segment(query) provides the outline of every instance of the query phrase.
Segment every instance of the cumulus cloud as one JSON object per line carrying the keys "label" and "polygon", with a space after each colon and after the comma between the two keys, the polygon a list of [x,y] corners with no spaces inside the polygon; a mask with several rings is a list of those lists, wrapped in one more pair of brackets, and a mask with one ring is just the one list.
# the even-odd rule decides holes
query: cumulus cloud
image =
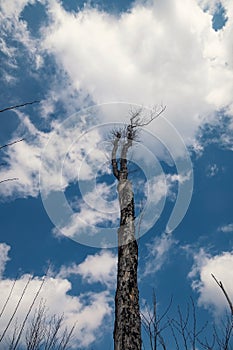
{"label": "cumulus cloud", "polygon": [[232,59],[229,53],[230,45],[229,36],[232,31],[232,15],[230,11],[231,6],[229,0],[222,3],[226,8],[228,20],[224,28],[216,32],[212,27],[213,14],[202,9],[197,1],[191,0],[185,2],[179,1],[174,2],[166,0],[135,5],[129,12],[116,16],[88,7],[76,14],[66,12],[58,2],[52,1],[49,6],[50,25],[44,29],[43,46],[48,53],[53,54],[59,64],[68,74],[75,89],[83,89],[92,96],[94,102],[127,101],[148,104],[163,101],[167,106],[166,116],[171,120],[187,141],[191,139],[205,118],[219,109],[228,108],[232,112],[232,98],[231,93],[233,85]]}
{"label": "cumulus cloud", "polygon": [[[47,316],[50,317],[55,314],[60,315],[64,314],[64,325],[71,329],[74,324],[77,324],[72,339],[72,344],[75,349],[78,346],[88,346],[96,340],[98,335],[98,340],[100,337],[100,329],[103,329],[103,323],[106,317],[111,317],[112,311],[112,299],[107,289],[100,292],[89,292],[75,296],[70,294],[72,287],[71,282],[66,278],[72,272],[68,269],[63,268],[60,272],[60,276],[47,276],[28,320],[30,322],[33,315],[33,311],[38,307],[41,299],[45,300],[48,311]],[[10,298],[1,316],[0,323],[1,335],[15,309],[16,311],[15,317],[19,325],[23,321],[36,294],[42,284],[44,277],[33,276],[24,274],[15,281],[7,278],[0,278],[0,284],[1,292],[0,311],[12,290]],[[77,267],[81,275],[91,283],[97,280],[106,285],[111,282],[115,261],[114,255],[102,252],[101,254],[94,256],[88,256],[84,262]],[[7,254],[10,248],[4,243],[0,245],[1,266],[3,270],[4,265],[8,259]],[[13,321],[6,334],[6,339],[13,334],[15,324]],[[100,271],[101,262],[109,264],[104,271]],[[90,262],[97,264],[91,272]],[[17,304],[22,295],[22,300],[17,308]],[[30,279],[30,282],[25,290],[25,287]]]}
{"label": "cumulus cloud", "polygon": [[[64,323],[70,330],[74,324],[78,323],[72,341],[76,349],[77,343],[80,346],[87,346],[95,340],[97,331],[102,324],[105,317],[110,316],[112,312],[111,299],[108,292],[104,291],[98,293],[90,292],[84,295],[74,296],[70,296],[71,284],[67,279],[55,278],[46,278],[46,282],[42,289],[38,299],[34,307],[37,308],[41,299],[45,300],[48,308],[48,317],[54,314],[59,315],[64,313]],[[24,288],[30,276],[24,275],[16,281],[10,300],[1,318],[0,328],[2,333],[6,326],[22,294]],[[34,277],[29,284],[16,315],[18,322],[21,323],[26,314],[41,283],[41,278]],[[14,281],[7,279],[2,279],[0,283],[2,294],[0,305],[1,309],[6,299]],[[7,335],[12,335],[14,324],[8,331]],[[29,322],[32,316],[30,315]]]}
{"label": "cumulus cloud", "polygon": [[117,256],[108,251],[102,251],[94,255],[87,256],[85,260],[80,264],[74,264],[70,266],[62,266],[59,272],[58,276],[63,277],[68,277],[73,274],[81,275],[83,279],[90,284],[98,282],[109,287],[113,287],[115,282],[116,270],[117,260]]}
{"label": "cumulus cloud", "polygon": [[218,255],[212,256],[208,254],[202,249],[194,255],[194,264],[188,276],[193,279],[192,285],[193,289],[199,293],[199,297],[198,301],[200,305],[206,308],[210,308],[217,314],[224,311],[228,306],[226,299],[214,280],[210,274],[214,274],[216,278],[222,282],[231,300],[233,299],[233,287],[232,276],[233,256],[232,252],[224,252]]}
{"label": "cumulus cloud", "polygon": [[10,196],[16,194],[23,196],[37,196],[39,191],[39,174],[40,176],[40,189],[46,194],[51,191],[63,190],[68,186],[70,182],[89,180],[95,178],[96,174],[106,163],[106,155],[105,150],[101,146],[102,139],[98,129],[92,131],[86,136],[84,126],[87,126],[86,115],[81,114],[74,118],[73,122],[67,119],[65,123],[60,125],[58,121],[53,121],[51,125],[50,131],[46,132],[41,131],[34,125],[26,114],[16,111],[20,121],[20,128],[15,132],[12,140],[19,139],[19,135],[23,136],[24,140],[11,147],[5,148],[5,152],[2,156],[7,165],[2,167],[0,173],[1,180],[18,177],[18,181],[7,183],[0,189],[1,193],[5,196]]}
{"label": "cumulus cloud", "polygon": [[[124,101],[148,105],[163,102],[167,105],[166,116],[181,133],[187,143],[192,142],[198,128],[208,116],[214,115],[215,111],[225,108],[231,113],[232,98],[231,93],[233,85],[232,58],[230,54],[230,40],[232,17],[230,1],[222,1],[228,19],[224,27],[217,32],[212,28],[213,8],[208,1],[199,1],[189,0],[184,3],[180,0],[175,3],[169,0],[134,4],[130,11],[116,16],[87,6],[76,13],[67,12],[58,1],[42,1],[50,20],[41,31],[43,35],[35,40],[31,38],[26,23],[19,17],[22,11],[28,4],[32,5],[36,2],[23,0],[10,3],[4,0],[1,4],[2,15],[8,21],[14,21],[14,26],[5,26],[18,41],[26,37],[24,44],[31,56],[49,54],[55,58],[58,70],[61,74],[60,84],[63,88],[59,90],[57,83],[48,94],[51,98],[42,104],[41,113],[50,114],[54,109],[54,99],[57,91],[63,102],[67,99],[67,107],[77,94],[88,97],[94,102]],[[101,121],[125,121],[128,116],[115,106],[110,112],[103,113]],[[24,188],[31,196],[36,194],[35,173],[29,171],[21,176],[25,181]],[[44,147],[35,140],[30,145],[31,149],[24,150],[33,160],[34,165],[38,158],[38,153]],[[167,131],[156,122],[150,125],[151,132],[160,132],[168,143],[171,138]],[[2,40],[1,45],[4,52],[10,57],[15,56],[14,49]],[[9,151],[12,167],[18,156],[16,148]],[[64,143],[57,140],[57,155]],[[34,181],[31,192],[27,185],[30,180]],[[10,185],[13,192],[18,184],[14,183]],[[74,152],[70,165],[78,155]],[[18,176],[13,170],[9,175]],[[63,84],[69,87],[69,94]],[[57,177],[47,176],[50,180]],[[92,119],[90,125],[97,121]],[[66,170],[70,173],[68,163]],[[26,147],[25,142],[20,148]],[[77,136],[80,130],[76,130]]]}
{"label": "cumulus cloud", "polygon": [[[105,159],[97,147],[102,137],[98,131],[93,131],[92,137],[82,139],[83,146],[75,142],[86,128],[102,122],[126,121],[128,117],[127,108],[121,109],[123,101],[147,105],[163,102],[167,106],[165,117],[175,125],[187,144],[195,144],[195,150],[199,147],[194,140],[197,130],[205,122],[214,117],[216,111],[223,110],[230,115],[233,114],[232,100],[233,80],[231,44],[233,14],[231,1],[223,0],[222,4],[226,11],[227,21],[224,27],[217,31],[213,30],[212,23],[215,9],[209,1],[188,0],[184,3],[180,0],[174,2],[170,0],[141,2],[136,2],[128,12],[115,15],[87,6],[82,10],[72,13],[65,10],[61,2],[55,0],[42,2],[49,20],[39,33],[37,39],[31,38],[26,22],[19,15],[28,3],[32,5],[36,2],[23,0],[10,4],[5,0],[1,4],[2,18],[8,21],[4,28],[17,41],[23,42],[28,54],[36,62],[36,55],[49,55],[53,56],[58,78],[57,84],[49,87],[48,96],[52,98],[47,102],[43,101],[40,113],[45,113],[44,118],[54,111],[57,100],[56,93],[68,107],[77,95],[82,95],[81,104],[87,96],[88,102],[98,103],[113,101],[120,102],[110,109],[102,110],[102,115],[97,114],[79,119],[79,123],[55,131],[58,123],[52,120],[49,133],[34,130],[31,122],[30,133],[35,138],[22,142],[20,146],[7,149],[8,167],[1,169],[1,179],[18,177],[19,181],[10,182],[0,189],[3,195],[10,195],[16,193],[22,196],[38,196],[38,170],[40,166],[41,153],[47,141],[52,139],[43,157],[43,169],[40,183],[46,196],[48,192],[67,189],[70,182],[77,181],[77,169],[82,165],[79,175],[82,180],[91,179],[97,170],[97,165]],[[165,145],[179,156],[184,155],[179,151],[184,148],[184,144],[173,143],[174,133],[168,132],[167,125],[162,117],[150,124],[150,131],[164,141]],[[100,223],[104,217],[82,206],[82,212]],[[5,53],[13,59],[15,51],[3,40],[1,45]],[[76,229],[77,215],[73,216],[67,235],[72,235]]]}

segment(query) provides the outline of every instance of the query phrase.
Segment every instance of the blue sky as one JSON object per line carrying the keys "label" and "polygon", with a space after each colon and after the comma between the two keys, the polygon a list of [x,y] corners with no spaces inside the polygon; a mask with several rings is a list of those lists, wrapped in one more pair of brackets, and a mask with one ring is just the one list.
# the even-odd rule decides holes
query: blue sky
{"label": "blue sky", "polygon": [[[29,273],[34,276],[17,314],[20,320],[49,264],[51,268],[40,296],[46,299],[50,312],[64,313],[66,325],[78,324],[73,341],[73,349],[113,349],[112,339],[117,250],[115,244],[119,219],[115,179],[111,176],[110,161],[111,143],[108,138],[111,128],[127,121],[130,109],[142,104],[144,117],[148,118],[154,106],[166,106],[165,112],[140,133],[140,143],[135,144],[130,154],[131,177],[134,187],[137,214],[145,204],[145,210],[141,226],[139,248],[139,282],[141,309],[145,310],[145,300],[150,306],[153,288],[157,294],[160,311],[164,310],[172,297],[171,317],[175,316],[178,303],[184,309],[191,294],[198,307],[197,311],[202,323],[207,319],[214,319],[225,312],[226,304],[216,284],[211,277],[211,272],[224,283],[229,294],[233,298],[232,268],[233,264],[233,219],[232,215],[233,199],[232,183],[233,75],[232,44],[233,5],[231,0],[143,1],[102,1],[94,2],[46,0],[2,0],[0,6],[1,25],[0,56],[1,87],[0,108],[38,99],[40,103],[1,114],[0,145],[24,137],[24,141],[1,151],[0,180],[17,177],[17,181],[1,183],[0,219],[1,225],[0,248],[0,281],[3,298],[0,302],[0,308],[9,291],[12,281],[18,276],[12,302],[0,320],[0,331],[5,327],[11,311],[26,282]],[[169,225],[171,233],[165,233]]]}

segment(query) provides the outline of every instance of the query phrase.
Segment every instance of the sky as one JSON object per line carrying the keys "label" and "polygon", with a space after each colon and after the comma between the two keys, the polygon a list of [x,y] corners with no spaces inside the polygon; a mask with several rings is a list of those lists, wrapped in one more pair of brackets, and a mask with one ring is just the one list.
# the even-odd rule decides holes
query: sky
{"label": "sky", "polygon": [[[147,126],[143,127],[129,154],[130,179],[135,192],[136,231],[139,238],[139,263],[138,274],[141,310],[145,312],[151,307],[153,290],[157,293],[158,312],[163,313],[173,296],[170,317],[176,317],[178,304],[185,311],[191,295],[195,303],[200,323],[221,318],[228,306],[211,273],[223,283],[233,301],[233,220],[232,161],[233,139],[233,57],[232,53],[233,19],[233,4],[231,0],[165,0],[111,1],[103,0],[86,2],[71,0],[0,0],[0,81],[1,87],[0,108],[37,100],[41,102],[1,113],[0,145],[24,138],[23,141],[1,150],[0,180],[17,179],[0,183],[0,267],[1,309],[16,278],[11,299],[0,319],[0,334],[4,329],[29,277],[33,276],[16,314],[19,324],[47,272],[40,295],[45,301],[50,314],[64,314],[64,324],[69,327],[77,322],[71,345],[73,349],[113,349],[114,299],[116,283],[117,245],[117,230],[119,223],[117,184],[111,172],[111,130],[128,124],[130,113],[140,108],[145,121],[165,107],[164,112]],[[143,332],[143,341],[147,347],[148,340]]]}

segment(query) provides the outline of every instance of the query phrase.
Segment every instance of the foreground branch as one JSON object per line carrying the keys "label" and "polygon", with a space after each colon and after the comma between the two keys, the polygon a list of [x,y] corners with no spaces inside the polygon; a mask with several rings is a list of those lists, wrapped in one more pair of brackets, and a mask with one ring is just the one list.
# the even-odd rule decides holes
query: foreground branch
{"label": "foreground branch", "polygon": [[232,317],[233,315],[233,305],[228,295],[228,294],[225,289],[221,281],[218,281],[214,275],[215,274],[211,274],[211,275],[215,281],[222,291],[227,301],[230,308],[231,314]]}
{"label": "foreground branch", "polygon": [[22,107],[29,105],[36,104],[34,103],[38,103],[41,101],[39,100],[35,100],[35,101],[23,103],[24,104],[15,105],[8,107],[5,108],[0,110],[0,113],[10,110],[11,110]]}
{"label": "foreground branch", "polygon": [[2,146],[0,146],[0,150],[6,147],[8,147],[20,142],[21,142],[25,139],[23,138],[18,140],[17,140],[10,143],[6,144]]}
{"label": "foreground branch", "polygon": [[9,178],[7,179],[2,180],[1,179],[0,184],[3,183],[11,181],[16,181],[20,179],[18,178]]}

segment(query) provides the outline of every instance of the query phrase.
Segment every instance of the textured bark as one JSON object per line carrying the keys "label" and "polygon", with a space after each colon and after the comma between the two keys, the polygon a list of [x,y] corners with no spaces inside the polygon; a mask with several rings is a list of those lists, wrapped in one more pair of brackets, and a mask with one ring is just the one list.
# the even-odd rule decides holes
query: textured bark
{"label": "textured bark", "polygon": [[[141,339],[140,320],[138,300],[138,290],[136,285],[135,287],[135,276],[136,260],[127,258],[126,253],[132,253],[135,249],[134,245],[130,245],[123,251],[118,253],[121,255],[120,262],[121,260],[118,272],[118,286],[116,294],[116,308],[115,312],[116,314],[114,336],[114,349],[117,350],[137,350],[141,349]],[[125,268],[127,263],[127,268]]]}
{"label": "textured bark", "polygon": [[115,315],[114,338],[114,350],[141,350],[141,323],[139,305],[139,295],[137,281],[138,253],[138,245],[135,239],[134,208],[134,196],[131,182],[128,180],[127,157],[127,153],[132,144],[132,140],[130,132],[127,133],[127,141],[123,144],[120,161],[120,170],[118,170],[118,166],[116,158],[116,154],[120,137],[116,136],[112,153],[112,163],[113,173],[118,180],[118,191],[121,215],[120,222],[120,227],[118,231],[118,263],[117,288],[115,298]]}

